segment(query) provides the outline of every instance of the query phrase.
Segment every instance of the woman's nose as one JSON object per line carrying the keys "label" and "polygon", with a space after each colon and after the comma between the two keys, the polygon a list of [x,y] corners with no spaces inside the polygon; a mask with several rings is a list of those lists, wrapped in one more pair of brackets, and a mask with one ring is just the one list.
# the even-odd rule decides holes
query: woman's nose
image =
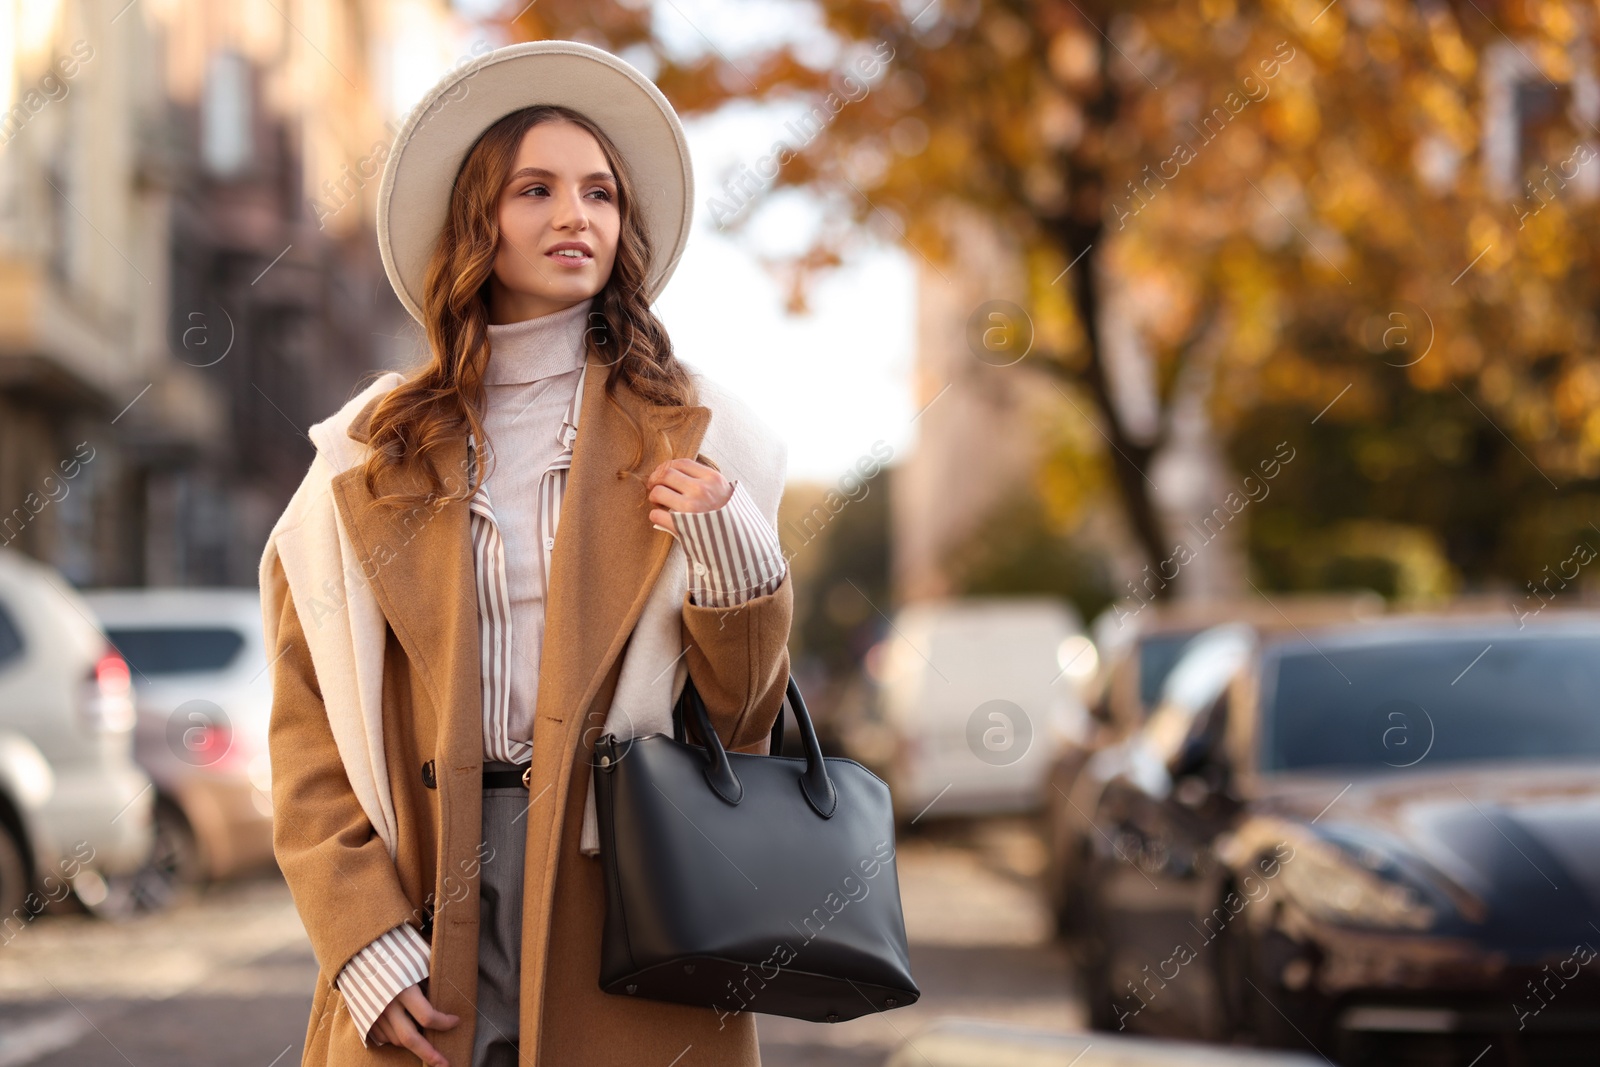
{"label": "woman's nose", "polygon": [[576,191],[557,195],[555,210],[552,217],[552,226],[564,229],[586,229],[588,225],[587,214],[587,205]]}

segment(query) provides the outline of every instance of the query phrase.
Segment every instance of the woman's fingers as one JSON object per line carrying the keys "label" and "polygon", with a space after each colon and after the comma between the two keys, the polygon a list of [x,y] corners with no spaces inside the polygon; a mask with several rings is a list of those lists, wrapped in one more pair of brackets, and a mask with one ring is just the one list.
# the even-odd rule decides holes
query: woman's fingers
{"label": "woman's fingers", "polygon": [[655,469],[647,480],[647,499],[670,510],[698,512],[711,511],[723,505],[732,494],[732,489],[719,471],[691,460],[675,459],[664,462]]}
{"label": "woman's fingers", "polygon": [[686,505],[692,502],[689,495],[662,484],[650,489],[646,498],[651,502],[675,510],[693,510]]}
{"label": "woman's fingers", "polygon": [[453,1028],[460,1020],[459,1016],[441,1011],[432,1006],[421,989],[420,983],[409,987],[398,995],[399,1001],[420,1024],[429,1029],[446,1030]]}
{"label": "woman's fingers", "polygon": [[667,461],[657,468],[656,483],[664,484],[681,492],[688,492],[699,483],[707,481],[717,473],[709,468],[696,464],[701,470],[692,473],[674,465],[674,461]]}
{"label": "woman's fingers", "polygon": [[[448,1060],[431,1045],[422,1035],[412,1020],[401,1011],[401,1018],[395,1019],[392,1024],[396,1034],[395,1043],[408,1049],[429,1067],[449,1067]],[[392,1004],[389,1010],[395,1010]]]}
{"label": "woman's fingers", "polygon": [[657,475],[665,476],[669,471],[678,473],[686,477],[697,478],[704,478],[720,474],[717,469],[688,458],[676,457],[662,462],[655,471]]}
{"label": "woman's fingers", "polygon": [[376,1030],[381,1026],[387,1026],[389,1042],[407,1048],[430,1067],[449,1067],[448,1060],[431,1045],[421,1033],[419,1026],[439,1030],[448,1030],[459,1022],[459,1017],[436,1009],[428,1002],[418,983],[401,992],[385,1009]]}

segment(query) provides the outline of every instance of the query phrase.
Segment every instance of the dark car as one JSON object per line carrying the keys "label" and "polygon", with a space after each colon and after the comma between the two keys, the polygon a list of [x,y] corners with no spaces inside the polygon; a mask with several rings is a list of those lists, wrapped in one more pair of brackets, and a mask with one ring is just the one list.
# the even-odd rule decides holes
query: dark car
{"label": "dark car", "polygon": [[1086,880],[1087,934],[1078,947],[1093,1024],[1103,1029],[1203,1036],[1314,1050],[1341,1063],[1514,1064],[1593,1063],[1600,1054],[1600,730],[1600,615],[1580,614],[1521,624],[1508,613],[1501,617],[1398,618],[1358,625],[1303,628],[1219,627],[1195,637],[1170,676],[1160,706],[1140,732],[1091,759],[1075,790],[1091,806],[1095,846]]}
{"label": "dark car", "polygon": [[1160,605],[1133,602],[1111,606],[1094,621],[1093,634],[1100,661],[1087,700],[1093,726],[1084,741],[1064,743],[1055,755],[1045,782],[1042,807],[1046,857],[1041,885],[1059,937],[1069,942],[1083,933],[1082,876],[1095,836],[1075,787],[1080,774],[1094,753],[1123,741],[1141,727],[1158,704],[1168,676],[1193,636],[1225,621],[1281,622],[1287,619],[1300,626],[1365,619],[1382,613],[1385,602],[1374,593],[1283,596],[1273,600],[1180,602]]}

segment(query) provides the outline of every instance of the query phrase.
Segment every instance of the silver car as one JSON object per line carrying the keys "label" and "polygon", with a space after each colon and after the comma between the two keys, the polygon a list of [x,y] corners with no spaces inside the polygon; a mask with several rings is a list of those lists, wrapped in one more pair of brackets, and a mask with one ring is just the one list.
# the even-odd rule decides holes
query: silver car
{"label": "silver car", "polygon": [[143,867],[152,849],[153,783],[134,761],[132,735],[135,718],[128,665],[107,640],[84,598],[51,568],[12,549],[0,549],[0,942],[8,941],[49,905],[75,893],[91,910],[114,905],[119,886]]}
{"label": "silver car", "polygon": [[268,869],[273,863],[271,790],[267,735],[271,706],[271,681],[265,652],[258,590],[239,588],[132,588],[87,590],[85,597],[132,668],[138,719],[135,735],[135,757],[157,785],[155,860],[144,890],[153,896],[169,895],[187,883]]}

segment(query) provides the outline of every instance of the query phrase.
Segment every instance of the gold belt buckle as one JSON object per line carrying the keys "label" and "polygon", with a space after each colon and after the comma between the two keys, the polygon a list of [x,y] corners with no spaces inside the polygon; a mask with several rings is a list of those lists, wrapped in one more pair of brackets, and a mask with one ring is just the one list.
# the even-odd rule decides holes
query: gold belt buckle
{"label": "gold belt buckle", "polygon": [[524,770],[522,776],[522,782],[525,788],[531,789],[531,784],[530,780],[531,774],[531,762]]}

